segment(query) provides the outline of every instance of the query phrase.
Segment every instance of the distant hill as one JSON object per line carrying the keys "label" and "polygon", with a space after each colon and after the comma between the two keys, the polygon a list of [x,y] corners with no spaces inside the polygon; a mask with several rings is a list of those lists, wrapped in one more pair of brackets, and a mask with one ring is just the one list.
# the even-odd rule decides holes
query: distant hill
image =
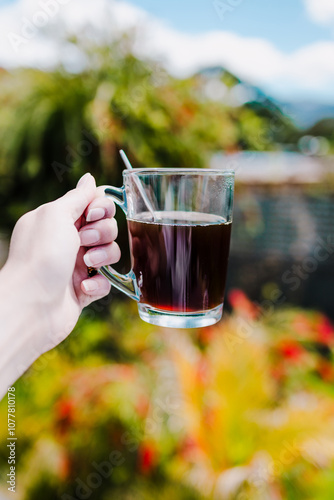
{"label": "distant hill", "polygon": [[327,119],[334,119],[334,104],[322,104],[314,102],[304,101],[299,102],[276,102],[280,107],[295,123],[299,127],[306,129],[311,127],[318,122]]}
{"label": "distant hill", "polygon": [[220,78],[227,83],[229,87],[240,84],[245,87],[252,98],[252,106],[256,107],[256,103],[259,103],[259,107],[269,107],[273,112],[275,107],[280,110],[290,118],[298,128],[306,129],[310,128],[320,121],[334,118],[334,104],[325,104],[309,101],[295,101],[291,102],[285,101],[280,101],[267,94],[260,88],[243,81],[235,75],[221,66],[214,66],[201,69],[198,73],[208,78]]}
{"label": "distant hill", "polygon": [[333,137],[334,139],[334,115],[333,118],[326,118],[321,120],[308,129],[307,132],[309,135],[314,136]]}

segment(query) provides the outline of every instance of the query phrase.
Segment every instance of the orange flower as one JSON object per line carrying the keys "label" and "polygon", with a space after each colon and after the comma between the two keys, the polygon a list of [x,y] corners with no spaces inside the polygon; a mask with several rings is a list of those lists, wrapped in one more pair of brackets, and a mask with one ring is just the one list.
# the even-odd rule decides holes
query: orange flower
{"label": "orange flower", "polygon": [[324,381],[332,383],[334,380],[334,368],[332,364],[330,362],[326,361],[321,361],[319,364],[318,368],[318,372],[321,377]]}
{"label": "orange flower", "polygon": [[286,373],[283,362],[282,361],[280,362],[276,362],[274,366],[271,371],[271,374],[274,379],[279,382],[281,382],[285,379]]}
{"label": "orange flower", "polygon": [[203,422],[204,426],[210,429],[213,429],[214,431],[214,427],[216,419],[216,414],[215,410],[211,407],[207,407],[203,409]]}
{"label": "orange flower", "polygon": [[200,329],[198,335],[198,339],[200,343],[204,346],[208,345],[213,341],[215,336],[217,332],[217,327],[215,326],[209,326]]}
{"label": "orange flower", "polygon": [[61,480],[65,481],[69,476],[71,472],[71,465],[72,467],[71,461],[67,453],[64,450],[64,452],[60,458],[59,467],[59,475],[61,479]]}
{"label": "orange flower", "polygon": [[258,316],[259,312],[259,307],[252,302],[247,296],[244,292],[238,289],[232,289],[229,293],[228,298],[229,302],[234,309],[241,314],[246,317],[253,320]]}
{"label": "orange flower", "polygon": [[146,417],[149,409],[150,404],[150,400],[149,399],[146,395],[142,394],[138,397],[138,398],[135,405],[135,410],[139,417],[144,418]]}
{"label": "orange flower", "polygon": [[201,357],[196,367],[196,382],[200,385],[205,385],[208,380],[209,374],[209,366],[207,360],[203,357]]}

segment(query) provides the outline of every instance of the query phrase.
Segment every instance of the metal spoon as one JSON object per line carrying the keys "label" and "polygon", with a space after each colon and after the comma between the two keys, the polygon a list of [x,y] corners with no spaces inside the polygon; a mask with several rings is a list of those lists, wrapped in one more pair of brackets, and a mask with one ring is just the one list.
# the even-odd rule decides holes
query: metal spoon
{"label": "metal spoon", "polygon": [[[148,210],[151,214],[153,218],[154,221],[158,220],[158,218],[147,196],[142,184],[137,176],[135,174],[134,178],[135,182],[145,204]],[[132,170],[133,168],[127,156],[123,150],[120,150],[119,152],[122,159],[125,165],[125,166],[128,170]]]}

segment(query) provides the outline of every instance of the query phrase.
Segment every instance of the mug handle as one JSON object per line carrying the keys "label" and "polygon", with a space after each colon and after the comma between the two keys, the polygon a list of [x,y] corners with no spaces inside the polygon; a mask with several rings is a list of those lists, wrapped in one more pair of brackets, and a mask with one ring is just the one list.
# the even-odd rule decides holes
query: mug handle
{"label": "mug handle", "polygon": [[[139,290],[137,284],[135,275],[132,269],[128,274],[122,274],[117,272],[114,268],[108,265],[109,266],[103,266],[97,270],[99,273],[107,278],[112,285],[125,294],[136,301],[140,301]],[[119,188],[111,186],[105,189],[105,194],[113,199],[113,200],[124,212],[127,216],[127,207],[125,191],[125,187]]]}

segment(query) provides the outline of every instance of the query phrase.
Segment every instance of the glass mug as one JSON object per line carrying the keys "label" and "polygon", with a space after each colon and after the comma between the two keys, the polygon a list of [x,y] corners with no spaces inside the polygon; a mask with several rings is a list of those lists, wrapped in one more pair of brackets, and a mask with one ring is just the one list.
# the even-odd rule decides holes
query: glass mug
{"label": "glass mug", "polygon": [[105,191],[124,211],[127,219],[132,269],[128,274],[122,275],[109,266],[100,267],[99,271],[117,288],[138,302],[139,315],[144,321],[165,327],[190,328],[212,325],[221,319],[223,306],[232,221],[234,186],[234,172],[230,170],[195,169],[189,168],[147,168],[122,171],[124,184],[121,188],[107,187]]}

